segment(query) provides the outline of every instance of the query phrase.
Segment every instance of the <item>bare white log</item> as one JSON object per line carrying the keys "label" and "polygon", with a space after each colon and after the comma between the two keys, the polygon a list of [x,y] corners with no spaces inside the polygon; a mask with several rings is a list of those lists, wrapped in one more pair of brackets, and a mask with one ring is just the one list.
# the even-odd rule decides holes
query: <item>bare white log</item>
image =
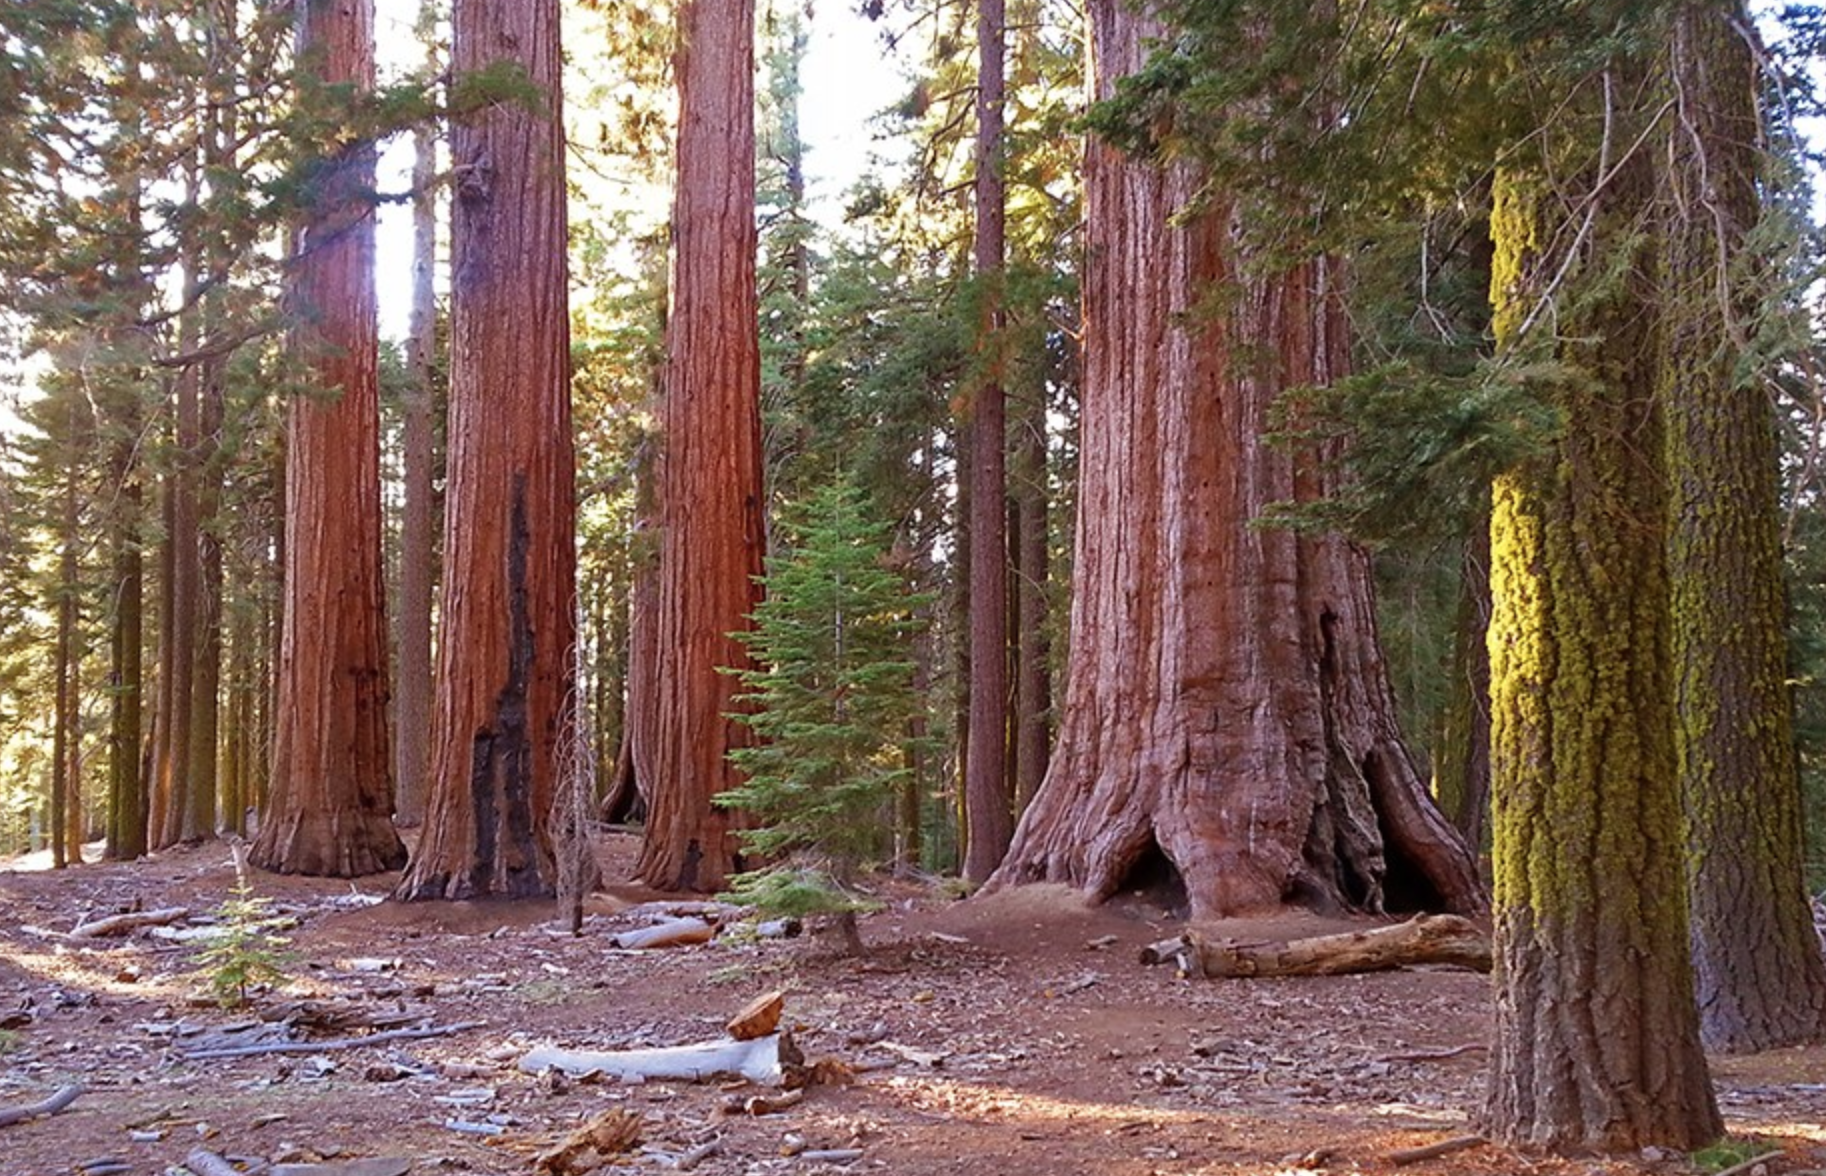
{"label": "bare white log", "polygon": [[130,912],[97,919],[78,925],[68,933],[71,938],[90,939],[124,935],[142,927],[165,926],[189,916],[188,908],[174,907],[148,911]]}
{"label": "bare white log", "polygon": [[786,1079],[786,1063],[793,1061],[796,1054],[786,1036],[778,1033],[746,1041],[723,1039],[680,1046],[601,1052],[567,1050],[548,1046],[536,1047],[518,1061],[519,1070],[535,1074],[551,1068],[575,1075],[595,1073],[623,1080],[673,1080],[697,1082],[735,1076],[761,1085],[780,1086]]}
{"label": "bare white log", "polygon": [[650,949],[701,944],[709,941],[715,935],[715,927],[699,918],[682,918],[667,921],[650,927],[614,934],[609,939],[610,946],[623,949]]}

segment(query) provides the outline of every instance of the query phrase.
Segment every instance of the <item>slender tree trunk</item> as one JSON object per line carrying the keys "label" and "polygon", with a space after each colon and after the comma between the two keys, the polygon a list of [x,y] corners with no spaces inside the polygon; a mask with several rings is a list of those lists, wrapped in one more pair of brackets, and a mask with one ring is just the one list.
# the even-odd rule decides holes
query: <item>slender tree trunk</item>
{"label": "slender tree trunk", "polygon": [[[200,581],[200,541],[197,510],[195,459],[200,429],[198,372],[194,367],[182,370],[176,379],[176,445],[166,477],[167,510],[165,615],[161,619],[161,709],[154,795],[156,802],[152,848],[163,849],[184,840],[184,818],[189,809],[189,778],[186,770],[191,756],[195,657]],[[180,349],[195,346],[194,330],[180,329]]]}
{"label": "slender tree trunk", "polygon": [[1689,836],[1687,852],[1696,989],[1706,1045],[1741,1053],[1826,1038],[1826,969],[1804,888],[1801,792],[1795,755],[1785,627],[1787,614],[1780,526],[1777,431],[1768,396],[1737,374],[1764,291],[1746,245],[1759,213],[1760,138],[1757,66],[1749,43],[1753,23],[1739,0],[1686,0],[1674,21],[1669,81],[1675,104],[1667,162],[1669,234],[1664,288],[1668,316],[1661,365],[1672,483],[1670,547],[1677,755]]}
{"label": "slender tree trunk", "polygon": [[[1086,161],[1087,247],[1080,505],[1064,718],[1048,775],[992,885],[1058,880],[1105,899],[1162,856],[1182,880],[1195,919],[1301,903],[1321,908],[1480,910],[1483,898],[1470,852],[1431,803],[1401,740],[1375,626],[1367,554],[1338,537],[1306,538],[1249,526],[1272,501],[1307,500],[1324,491],[1322,462],[1266,442],[1270,406],[1285,387],[1328,383],[1345,374],[1348,348],[1339,265],[1320,258],[1269,273],[1238,254],[1222,204],[1180,221],[1201,185],[1187,164],[1158,168],[1093,141]],[[1095,0],[1090,9],[1095,97],[1108,97],[1119,79],[1140,67],[1159,26],[1116,0]],[[1210,309],[1213,290],[1223,291],[1222,312]]]}
{"label": "slender tree trunk", "polygon": [[[279,658],[279,694],[269,802],[248,860],[267,870],[318,876],[356,877],[399,868],[407,855],[390,821],[392,795],[387,730],[387,657],[382,579],[376,302],[374,289],[373,148],[356,144],[325,164],[306,222],[297,234],[291,276],[292,356],[328,397],[295,397],[288,406],[287,435],[285,604]],[[301,88],[351,85],[370,89],[374,80],[372,0],[304,0],[297,17]]]}
{"label": "slender tree trunk", "polygon": [[1045,386],[1037,380],[1024,399],[1015,446],[1015,532],[1011,543],[1016,579],[1013,614],[1016,637],[1016,673],[1013,772],[1016,812],[1024,812],[1043,783],[1051,746],[1051,700],[1049,574],[1049,510],[1047,476],[1047,434]]}
{"label": "slender tree trunk", "polygon": [[146,851],[146,792],[141,772],[143,598],[144,594],[140,526],[143,498],[136,459],[141,423],[137,409],[137,388],[124,395],[122,403],[130,407],[115,424],[120,433],[114,441],[111,466],[116,488],[114,513],[111,518],[112,576],[115,597],[110,641],[109,816],[108,858],[133,861]]}
{"label": "slender tree trunk", "polygon": [[1490,801],[1490,763],[1489,658],[1487,638],[1491,607],[1489,581],[1489,506],[1486,498],[1472,523],[1471,533],[1465,538],[1461,557],[1459,599],[1452,666],[1454,671],[1433,757],[1434,794],[1470,847],[1483,845]]}
{"label": "slender tree trunk", "polygon": [[431,696],[432,602],[436,573],[436,526],[434,487],[436,329],[435,276],[436,254],[436,134],[422,127],[415,136],[413,224],[413,297],[407,352],[409,374],[404,413],[404,511],[401,534],[397,653],[396,732],[396,814],[401,825],[417,826],[424,816],[427,748]]}
{"label": "slender tree trunk", "polygon": [[[78,743],[79,739],[76,637],[79,562],[77,552],[80,511],[80,488],[77,459],[73,450],[67,455],[63,493],[58,585],[56,595],[57,632],[54,659],[53,749],[50,787],[53,864],[58,870],[82,861],[81,811]],[[79,436],[73,399],[64,441],[74,447]]]}
{"label": "slender tree trunk", "polygon": [[451,343],[444,555],[424,832],[396,896],[407,900],[551,895],[556,884],[550,825],[558,775],[575,740],[576,637],[574,460],[569,390],[565,185],[558,0],[457,0],[453,10],[452,72],[459,80],[511,64],[539,91],[538,102],[495,102],[453,123],[449,132],[454,175]]}
{"label": "slender tree trunk", "polygon": [[636,874],[653,886],[673,890],[716,890],[741,866],[735,815],[717,807],[712,799],[740,781],[726,753],[749,742],[746,728],[728,718],[739,684],[723,670],[751,664],[732,632],[746,629],[759,602],[764,543],[754,191],[754,13],[752,0],[689,0],[682,6],[676,62],[680,111],[674,212],[660,503],[663,518],[656,631],[657,744],[649,786],[652,809]]}
{"label": "slender tree trunk", "polygon": [[963,875],[967,881],[982,884],[1002,861],[1013,832],[1013,815],[1007,768],[1009,739],[1007,538],[1006,413],[1002,353],[1005,195],[1002,168],[1005,34],[1003,0],[978,0],[977,32],[979,47],[975,197],[975,268],[983,302],[978,325],[978,362],[983,366],[972,398],[970,621],[970,714],[964,783],[967,830]]}
{"label": "slender tree trunk", "polygon": [[[1562,1150],[1632,1150],[1651,1145],[1689,1150],[1713,1141],[1722,1129],[1700,1043],[1688,957],[1681,826],[1674,757],[1674,709],[1663,520],[1667,487],[1651,357],[1656,349],[1654,259],[1637,230],[1654,178],[1641,154],[1614,167],[1596,205],[1586,266],[1605,268],[1606,290],[1560,324],[1560,359],[1576,370],[1560,391],[1566,429],[1554,453],[1498,480],[1493,507],[1491,640],[1496,1022],[1487,1115],[1489,1132],[1498,1140]],[[1499,346],[1545,347],[1517,336],[1542,287],[1536,243],[1553,237],[1540,222],[1545,188],[1513,172],[1499,176],[1491,225],[1498,249],[1492,284]]]}

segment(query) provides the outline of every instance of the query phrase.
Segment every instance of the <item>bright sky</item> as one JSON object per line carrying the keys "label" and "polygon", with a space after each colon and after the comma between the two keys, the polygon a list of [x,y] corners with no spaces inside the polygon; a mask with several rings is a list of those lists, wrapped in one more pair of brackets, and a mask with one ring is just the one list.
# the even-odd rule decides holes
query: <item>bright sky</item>
{"label": "bright sky", "polygon": [[[811,214],[830,229],[838,226],[844,195],[865,170],[872,148],[869,117],[900,98],[903,86],[900,70],[889,60],[876,28],[855,12],[852,0],[827,0],[823,6],[812,7],[800,113],[802,138],[807,146],[807,188]],[[382,335],[403,338],[407,323],[411,261],[410,211],[402,205],[386,205],[380,211],[377,239]],[[411,71],[424,54],[414,29],[419,0],[377,0],[377,55],[383,78]],[[381,160],[381,189],[398,192],[407,188],[412,156],[409,141],[396,142]],[[584,46],[572,46],[573,57],[585,54]],[[607,54],[612,69],[614,49]]]}

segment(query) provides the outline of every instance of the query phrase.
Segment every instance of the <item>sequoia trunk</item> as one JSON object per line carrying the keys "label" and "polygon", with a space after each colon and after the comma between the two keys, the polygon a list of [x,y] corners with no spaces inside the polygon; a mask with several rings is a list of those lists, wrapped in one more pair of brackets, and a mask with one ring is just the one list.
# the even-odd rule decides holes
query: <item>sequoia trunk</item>
{"label": "sequoia trunk", "polygon": [[[1374,622],[1367,555],[1339,537],[1308,539],[1249,526],[1271,502],[1310,498],[1324,487],[1315,462],[1267,444],[1269,407],[1281,389],[1339,378],[1348,352],[1338,266],[1318,258],[1269,275],[1242,269],[1223,207],[1180,220],[1200,182],[1184,163],[1160,168],[1092,142],[1086,163],[1087,237],[1081,472],[1069,663],[1062,722],[1049,773],[992,884],[1058,880],[1104,899],[1163,856],[1183,882],[1194,918],[1289,904],[1370,910],[1391,906],[1476,911],[1483,901],[1470,853],[1430,801],[1400,738]],[[1142,63],[1157,26],[1117,0],[1091,4],[1093,86],[1099,99]]]}
{"label": "sequoia trunk", "polygon": [[415,900],[551,894],[555,881],[549,822],[563,748],[570,747],[575,717],[575,550],[574,456],[569,393],[565,183],[558,0],[458,0],[453,11],[453,73],[461,79],[515,65],[539,96],[495,101],[453,122],[450,132],[454,176],[452,308],[444,554],[425,828],[398,896]]}
{"label": "sequoia trunk", "polygon": [[[405,850],[392,826],[387,733],[387,658],[382,580],[376,299],[374,290],[373,149],[359,144],[321,163],[307,220],[298,233],[292,275],[292,354],[323,395],[294,397],[288,407],[283,628],[279,652],[277,720],[268,801],[249,860],[265,869],[318,876],[354,877],[395,869],[404,863]],[[373,84],[373,0],[306,0],[299,10],[297,41],[303,88]]]}
{"label": "sequoia trunk", "polygon": [[652,754],[633,757],[645,776],[651,811],[636,874],[661,889],[717,890],[739,865],[733,815],[713,803],[740,780],[726,753],[747,743],[746,728],[728,718],[739,683],[724,670],[749,665],[745,650],[729,634],[747,628],[759,599],[764,546],[754,191],[754,12],[752,0],[688,0],[680,12],[680,37],[675,62],[679,111],[662,448],[658,460],[662,533],[651,653],[653,698],[637,700],[633,731],[654,735]]}

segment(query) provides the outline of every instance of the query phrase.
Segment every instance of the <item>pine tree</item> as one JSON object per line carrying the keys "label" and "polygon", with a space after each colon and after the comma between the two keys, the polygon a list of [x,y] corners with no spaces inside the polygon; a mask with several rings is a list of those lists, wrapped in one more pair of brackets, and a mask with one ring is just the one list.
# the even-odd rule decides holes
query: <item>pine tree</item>
{"label": "pine tree", "polygon": [[745,848],[777,864],[734,877],[735,898],[780,915],[830,914],[850,951],[861,951],[854,915],[866,907],[851,888],[863,865],[884,851],[879,818],[912,770],[906,731],[922,704],[914,689],[909,649],[924,596],[908,592],[903,573],[892,564],[890,527],[874,518],[862,493],[847,479],[817,490],[798,518],[783,525],[788,553],[774,560],[752,630],[739,635],[756,668],[732,671],[746,689],[737,718],[757,735],[757,745],[730,753],[749,778],[716,798],[719,805],[751,811],[766,823],[741,833]]}

